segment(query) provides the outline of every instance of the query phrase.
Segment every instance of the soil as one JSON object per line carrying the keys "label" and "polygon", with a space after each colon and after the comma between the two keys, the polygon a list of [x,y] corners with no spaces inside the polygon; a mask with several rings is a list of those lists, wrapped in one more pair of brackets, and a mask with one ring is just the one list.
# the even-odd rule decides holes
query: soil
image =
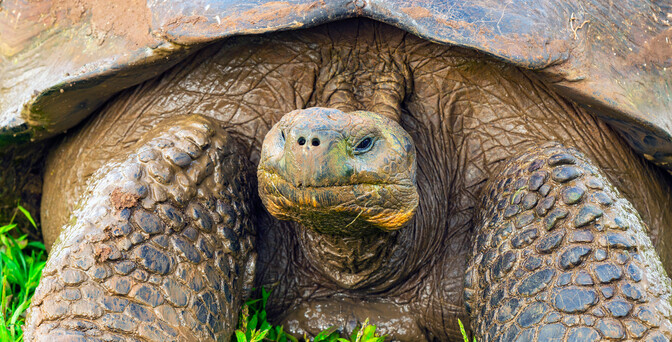
{"label": "soil", "polygon": [[54,1],[49,15],[62,25],[61,20],[66,19],[73,25],[90,18],[94,36],[105,36],[109,34],[124,37],[135,46],[147,46],[156,40],[151,34],[151,13],[144,0],[128,0],[116,1],[94,0],[66,0],[62,1]]}
{"label": "soil", "polygon": [[110,201],[114,208],[119,211],[127,208],[131,208],[135,206],[139,200],[139,196],[132,194],[122,192],[120,188],[115,188],[110,196]]}

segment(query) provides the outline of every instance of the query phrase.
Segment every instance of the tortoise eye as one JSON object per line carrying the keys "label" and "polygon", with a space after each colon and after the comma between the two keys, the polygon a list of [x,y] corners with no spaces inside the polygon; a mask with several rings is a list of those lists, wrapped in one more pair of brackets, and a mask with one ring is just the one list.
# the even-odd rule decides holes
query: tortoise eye
{"label": "tortoise eye", "polygon": [[359,153],[363,153],[369,150],[373,144],[373,139],[370,137],[366,137],[358,143],[358,144],[355,148],[355,152]]}

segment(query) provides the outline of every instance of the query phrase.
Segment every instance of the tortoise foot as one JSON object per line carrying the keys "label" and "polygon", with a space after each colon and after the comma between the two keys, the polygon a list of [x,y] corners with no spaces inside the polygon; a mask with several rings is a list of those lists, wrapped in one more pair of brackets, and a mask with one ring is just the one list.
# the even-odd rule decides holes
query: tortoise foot
{"label": "tortoise foot", "polygon": [[670,282],[646,232],[647,228],[633,207],[605,177],[595,165],[579,152],[559,145],[545,145],[509,162],[497,176],[490,180],[483,192],[484,196],[476,222],[477,231],[465,283],[465,295],[472,320],[472,327],[478,341],[595,341],[609,339],[624,339],[648,341],[668,341],[672,336],[670,293]]}
{"label": "tortoise foot", "polygon": [[219,340],[228,338],[234,329],[246,287],[251,285],[255,256],[252,250],[253,229],[247,216],[250,191],[246,177],[248,173],[246,156],[226,133],[212,120],[198,116],[170,118],[147,134],[131,153],[103,166],[95,175],[53,248],[32,303],[26,331],[26,340],[53,341],[93,340],[110,341],[132,340],[151,341]]}

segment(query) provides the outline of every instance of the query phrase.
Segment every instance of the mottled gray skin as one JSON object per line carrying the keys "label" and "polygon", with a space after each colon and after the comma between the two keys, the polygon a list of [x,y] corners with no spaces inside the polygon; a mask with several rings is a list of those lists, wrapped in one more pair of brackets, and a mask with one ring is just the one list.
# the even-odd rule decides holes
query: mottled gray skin
{"label": "mottled gray skin", "polygon": [[[120,339],[155,340],[228,340],[242,302],[251,286],[273,289],[267,310],[272,321],[284,324],[289,332],[311,334],[333,325],[348,331],[368,317],[384,333],[400,340],[461,340],[456,319],[469,322],[479,341],[547,340],[590,341],[602,339],[669,340],[670,336],[670,282],[662,265],[670,266],[671,186],[669,177],[643,160],[607,125],[552,91],[544,77],[470,51],[433,44],[388,26],[364,20],[352,20],[307,30],[233,39],[206,48],[162,76],[118,95],[79,129],[64,136],[47,158],[42,208],[46,244],[56,241],[33,303],[27,327],[27,340]],[[264,137],[285,114],[316,106],[347,115],[358,110],[377,113],[404,129],[415,147],[417,210],[409,222],[393,231],[369,229],[365,235],[330,234],[327,224],[280,221],[265,211],[257,192],[256,176]],[[324,172],[319,181],[352,186],[341,174]],[[338,268],[344,255],[371,261]],[[350,131],[325,123],[325,128],[357,141]],[[352,277],[363,269],[370,277]],[[383,166],[373,174],[387,175]]]}
{"label": "mottled gray skin", "polygon": [[608,180],[606,176],[578,151],[560,145],[550,144],[530,151],[510,161],[497,177],[490,180],[484,190],[483,202],[476,219],[477,235],[465,282],[465,294],[468,311],[472,313],[474,333],[482,340],[595,341],[606,339],[625,339],[652,341],[666,341],[670,339],[672,307],[670,303],[670,282],[647,234],[647,227],[633,207]]}

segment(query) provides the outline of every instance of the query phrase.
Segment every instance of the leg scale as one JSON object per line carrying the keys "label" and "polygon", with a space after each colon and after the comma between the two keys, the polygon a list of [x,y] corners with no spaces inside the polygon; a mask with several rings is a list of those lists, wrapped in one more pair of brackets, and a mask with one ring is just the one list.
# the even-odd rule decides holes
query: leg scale
{"label": "leg scale", "polygon": [[633,207],[606,178],[599,169],[578,151],[553,144],[535,149],[511,161],[486,185],[480,210],[476,220],[476,236],[465,282],[465,297],[472,320],[472,327],[478,341],[597,341],[607,339],[627,339],[647,341],[668,341],[672,336],[670,296],[670,282],[647,234],[647,228]]}
{"label": "leg scale", "polygon": [[78,206],[53,248],[31,306],[26,331],[26,341],[74,341],[81,340],[114,341],[130,340],[147,341],[220,340],[229,338],[237,321],[238,313],[254,271],[253,230],[248,217],[251,191],[246,178],[249,171],[245,152],[212,120],[199,115],[169,118],[147,134],[130,153],[109,162],[95,173]]}

